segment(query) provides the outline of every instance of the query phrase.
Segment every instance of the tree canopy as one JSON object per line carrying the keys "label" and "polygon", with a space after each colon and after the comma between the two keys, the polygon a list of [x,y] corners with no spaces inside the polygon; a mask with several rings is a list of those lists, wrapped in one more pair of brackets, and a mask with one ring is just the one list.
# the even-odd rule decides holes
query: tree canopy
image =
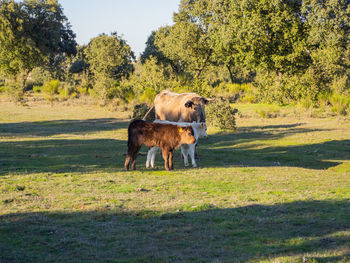
{"label": "tree canopy", "polygon": [[124,77],[128,77],[134,70],[133,62],[135,58],[134,54],[131,50],[130,46],[116,33],[112,33],[110,36],[105,34],[93,38],[84,50],[90,70],[95,79],[95,91],[104,101],[108,98],[108,94],[112,87],[112,82],[116,81],[118,82]]}
{"label": "tree canopy", "polygon": [[[290,99],[297,99],[301,96],[308,96],[313,100],[318,93],[330,88],[331,83],[341,76],[349,79],[349,63],[350,3],[346,0],[309,0],[305,1],[295,0],[288,1],[248,0],[241,1],[223,0],[182,0],[178,12],[173,16],[174,25],[160,28],[156,31],[154,39],[155,46],[173,65],[177,65],[185,72],[189,73],[195,78],[207,78],[206,70],[215,67],[226,67],[230,75],[232,83],[235,79],[234,74],[238,70],[252,73],[261,76],[255,80],[266,89],[273,88],[284,97]],[[288,83],[293,78],[295,84]]]}
{"label": "tree canopy", "polygon": [[67,19],[64,15],[62,8],[56,0],[26,0],[22,2],[18,2],[13,0],[4,0],[0,2],[0,71],[9,76],[15,78],[21,78],[24,85],[29,73],[36,67],[44,66],[54,62],[56,56],[61,54],[72,55],[76,54],[76,47],[75,36]]}

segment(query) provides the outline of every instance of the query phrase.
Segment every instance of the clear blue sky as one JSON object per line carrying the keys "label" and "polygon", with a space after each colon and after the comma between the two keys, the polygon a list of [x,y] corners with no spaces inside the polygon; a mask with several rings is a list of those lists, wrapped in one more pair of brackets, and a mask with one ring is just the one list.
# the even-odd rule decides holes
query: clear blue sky
{"label": "clear blue sky", "polygon": [[72,26],[73,31],[76,33],[76,41],[80,44],[87,44],[91,38],[95,37],[102,33],[109,34],[115,30],[131,47],[137,57],[144,51],[146,41],[151,32],[162,26],[173,24],[172,19],[173,13],[177,11],[181,0],[89,0],[58,0],[64,9],[64,13],[67,17]]}

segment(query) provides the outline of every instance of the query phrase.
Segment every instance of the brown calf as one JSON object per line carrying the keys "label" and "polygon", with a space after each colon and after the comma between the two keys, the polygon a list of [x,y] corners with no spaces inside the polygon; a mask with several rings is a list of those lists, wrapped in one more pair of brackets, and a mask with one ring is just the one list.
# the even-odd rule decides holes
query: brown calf
{"label": "brown calf", "polygon": [[196,142],[193,130],[191,126],[182,127],[177,125],[156,123],[140,120],[133,120],[128,127],[128,151],[124,166],[127,171],[129,168],[130,159],[132,162],[132,169],[136,170],[136,158],[140,149],[143,144],[149,147],[157,146],[161,148],[164,161],[164,166],[167,171],[173,169],[173,164],[172,160],[173,156],[173,150],[179,148],[183,144],[192,144]]}

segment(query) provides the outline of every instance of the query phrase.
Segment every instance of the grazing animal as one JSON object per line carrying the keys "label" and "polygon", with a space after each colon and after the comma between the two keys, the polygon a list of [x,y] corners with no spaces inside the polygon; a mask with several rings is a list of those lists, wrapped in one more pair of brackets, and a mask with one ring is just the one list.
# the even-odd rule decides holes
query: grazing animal
{"label": "grazing animal", "polygon": [[128,127],[128,151],[124,166],[125,170],[129,170],[130,159],[132,163],[131,166],[134,171],[136,168],[136,161],[137,155],[142,145],[146,145],[148,147],[156,146],[161,148],[165,169],[168,171],[173,169],[173,150],[179,148],[181,144],[187,143],[188,144],[192,144],[196,142],[193,130],[191,126],[184,127],[176,125],[155,123],[142,120],[133,120]]}
{"label": "grazing animal", "polygon": [[[189,165],[188,160],[188,155],[190,155],[192,163],[192,165],[195,169],[197,166],[196,161],[194,156],[195,154],[195,144],[182,144],[181,147],[181,152],[184,159],[184,165],[187,166]],[[193,129],[196,140],[197,142],[199,137],[207,137],[206,129],[207,131],[207,127],[205,123],[198,123],[194,122],[190,124]],[[152,167],[153,169],[155,166],[155,160],[156,154],[159,148],[157,147],[153,147],[148,151],[146,164],[146,168]],[[190,123],[182,123],[165,121],[155,120],[155,123],[159,123],[176,124],[181,126],[185,126],[189,124]]]}
{"label": "grazing animal", "polygon": [[154,100],[155,114],[156,119],[172,121],[177,122],[206,122],[205,109],[205,105],[208,104],[209,100],[205,98],[194,93],[184,93],[180,94],[168,91],[163,91],[157,95]]}
{"label": "grazing animal", "polygon": [[[155,118],[161,120],[165,120],[177,122],[188,122],[192,123],[193,121],[198,122],[206,122],[205,107],[209,102],[209,100],[195,93],[185,93],[179,94],[174,92],[168,91],[163,91],[156,96],[154,102],[155,114]],[[195,156],[198,157],[196,151],[195,152]]]}

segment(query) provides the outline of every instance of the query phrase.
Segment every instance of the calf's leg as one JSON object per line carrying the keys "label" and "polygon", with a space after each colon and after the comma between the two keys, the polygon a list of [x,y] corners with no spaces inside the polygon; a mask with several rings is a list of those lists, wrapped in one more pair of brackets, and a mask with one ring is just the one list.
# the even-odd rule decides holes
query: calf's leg
{"label": "calf's leg", "polygon": [[172,170],[173,170],[173,151],[170,151],[169,154],[169,169]]}
{"label": "calf's leg", "polygon": [[128,153],[126,158],[125,161],[124,168],[125,170],[129,170],[129,165],[131,157],[132,156]]}
{"label": "calf's leg", "polygon": [[137,146],[133,152],[131,156],[132,161],[131,166],[132,170],[136,170],[136,159],[139,151],[141,147],[142,146]]}
{"label": "calf's leg", "polygon": [[167,171],[171,170],[169,168],[169,151],[164,149],[162,149],[162,154],[164,161],[164,166]]}

